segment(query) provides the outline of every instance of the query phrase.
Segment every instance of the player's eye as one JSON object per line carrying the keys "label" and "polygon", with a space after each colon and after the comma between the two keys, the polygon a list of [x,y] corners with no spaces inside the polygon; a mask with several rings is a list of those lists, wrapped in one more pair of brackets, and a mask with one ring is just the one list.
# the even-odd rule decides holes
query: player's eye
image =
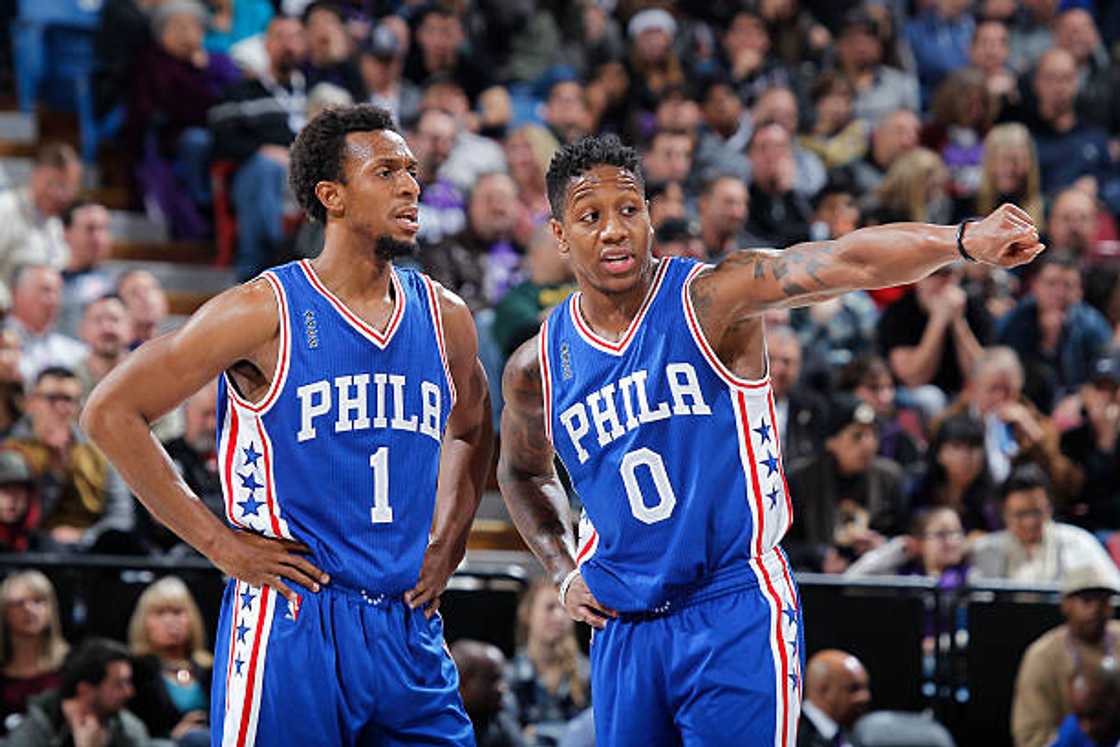
{"label": "player's eye", "polygon": [[638,212],[637,208],[631,205],[623,207],[622,211],[624,215],[630,216],[635,214]]}
{"label": "player's eye", "polygon": [[591,211],[584,214],[580,219],[582,222],[591,223],[595,222],[598,218],[598,214],[597,211]]}

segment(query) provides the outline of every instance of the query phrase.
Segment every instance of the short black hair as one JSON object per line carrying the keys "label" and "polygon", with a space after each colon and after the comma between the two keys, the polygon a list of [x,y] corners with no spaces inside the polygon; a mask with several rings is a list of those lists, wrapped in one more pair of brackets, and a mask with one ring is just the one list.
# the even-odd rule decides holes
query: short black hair
{"label": "short black hair", "polygon": [[1002,505],[1012,493],[1042,489],[1049,499],[1051,482],[1045,471],[1038,465],[1034,463],[1025,463],[1014,468],[1009,477],[999,486],[998,497],[999,501]]}
{"label": "short black hair", "polygon": [[34,385],[37,387],[44,379],[48,378],[69,379],[76,380],[79,378],[75,371],[67,367],[55,365],[51,365],[40,370],[35,377]]}
{"label": "short black hair", "polygon": [[321,181],[345,182],[343,168],[343,151],[348,133],[386,130],[400,134],[391,115],[386,109],[367,104],[327,108],[309,122],[298,135],[291,149],[290,185],[301,206],[312,221],[326,223],[326,209],[316,196],[315,187]]}
{"label": "short black hair", "polygon": [[60,217],[64,228],[70,228],[76,216],[77,212],[85,208],[94,206],[103,207],[102,203],[90,198],[79,198],[65,207]]}
{"label": "short black hair", "polygon": [[77,694],[77,686],[83,682],[95,686],[100,685],[104,680],[108,672],[108,666],[117,661],[130,661],[130,655],[127,649],[118,642],[102,638],[88,638],[68,656],[62,668],[61,677],[60,692],[63,698],[70,698]]}
{"label": "short black hair", "polygon": [[635,176],[644,191],[644,179],[641,171],[637,152],[634,148],[624,145],[616,135],[586,137],[560,148],[553,156],[546,177],[548,196],[553,219],[562,220],[564,199],[571,181],[599,165],[610,165],[629,171]]}

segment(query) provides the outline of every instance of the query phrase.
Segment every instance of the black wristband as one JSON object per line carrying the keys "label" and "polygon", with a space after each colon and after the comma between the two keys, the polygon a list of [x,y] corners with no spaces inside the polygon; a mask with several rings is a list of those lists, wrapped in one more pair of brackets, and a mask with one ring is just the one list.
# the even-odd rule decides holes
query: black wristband
{"label": "black wristband", "polygon": [[967,225],[979,219],[966,219],[959,224],[956,235],[956,245],[959,253],[966,261],[976,263],[978,260],[967,252],[963,244],[964,233]]}

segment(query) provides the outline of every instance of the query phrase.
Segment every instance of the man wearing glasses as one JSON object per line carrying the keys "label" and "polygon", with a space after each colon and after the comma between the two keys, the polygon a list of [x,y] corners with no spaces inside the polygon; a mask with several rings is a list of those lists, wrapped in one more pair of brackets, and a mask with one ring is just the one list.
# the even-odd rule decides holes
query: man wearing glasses
{"label": "man wearing glasses", "polygon": [[59,367],[47,367],[38,374],[26,403],[26,415],[13,429],[5,445],[21,452],[28,464],[42,501],[46,546],[61,549],[87,549],[111,531],[117,536],[131,531],[135,522],[133,500],[122,480],[105,458],[77,429],[82,389],[81,382],[72,370]]}

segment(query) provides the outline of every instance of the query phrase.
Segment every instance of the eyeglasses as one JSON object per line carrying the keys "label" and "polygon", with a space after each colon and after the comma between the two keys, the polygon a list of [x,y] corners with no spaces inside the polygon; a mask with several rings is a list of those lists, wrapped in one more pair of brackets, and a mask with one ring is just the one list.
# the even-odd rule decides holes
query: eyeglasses
{"label": "eyeglasses", "polygon": [[80,397],[61,393],[52,392],[50,393],[39,393],[35,395],[53,405],[62,403],[69,404],[76,404],[80,401]]}
{"label": "eyeglasses", "polygon": [[943,531],[929,532],[924,535],[928,539],[935,539],[939,541],[943,541],[960,540],[964,538],[964,532],[960,530],[941,530]]}

